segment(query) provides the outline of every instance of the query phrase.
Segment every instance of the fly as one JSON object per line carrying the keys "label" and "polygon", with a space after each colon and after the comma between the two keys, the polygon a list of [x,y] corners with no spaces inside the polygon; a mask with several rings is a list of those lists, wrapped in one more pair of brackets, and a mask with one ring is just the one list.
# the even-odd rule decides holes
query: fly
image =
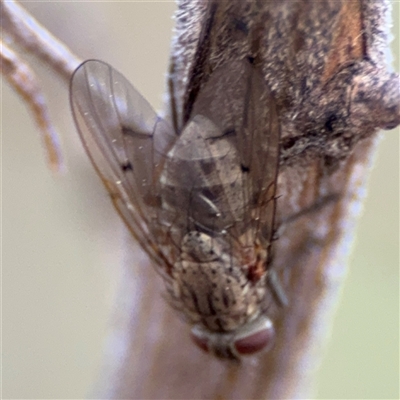
{"label": "fly", "polygon": [[285,303],[272,267],[272,243],[274,234],[280,129],[278,115],[274,99],[260,72],[248,58],[226,63],[216,68],[199,92],[194,101],[189,120],[180,132],[175,132],[168,122],[157,115],[150,105],[119,72],[101,61],[89,60],[78,67],[70,82],[70,98],[74,119],[87,153],[111,196],[113,203],[135,238],[143,248],[165,281],[168,301],[192,327],[191,336],[199,347],[222,358],[237,359],[271,347],[275,333],[269,310],[272,297],[276,303]]}

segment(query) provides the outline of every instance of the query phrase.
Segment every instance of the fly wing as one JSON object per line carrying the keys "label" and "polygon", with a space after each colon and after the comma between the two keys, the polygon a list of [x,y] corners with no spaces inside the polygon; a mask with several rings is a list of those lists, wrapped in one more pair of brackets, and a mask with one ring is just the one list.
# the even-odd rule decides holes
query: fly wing
{"label": "fly wing", "polygon": [[274,231],[276,204],[277,181],[279,166],[279,151],[280,127],[278,111],[273,95],[267,86],[259,70],[253,69],[250,75],[250,89],[244,107],[243,125],[239,131],[238,140],[238,146],[241,161],[247,168],[248,179],[245,188],[248,194],[252,196],[254,208],[251,212],[246,214],[245,218],[250,219],[253,231],[257,232],[257,237],[264,242],[263,244],[270,245]]}
{"label": "fly wing", "polygon": [[[246,233],[249,243],[254,243],[255,237],[259,238],[264,245],[269,245],[273,234],[275,210],[275,197],[279,155],[279,146],[280,130],[278,114],[273,96],[260,73],[247,59],[224,64],[217,68],[200,91],[193,109],[193,115],[202,115],[214,123],[220,130],[220,138],[212,137],[208,138],[209,143],[216,140],[222,142],[234,148],[236,152],[235,165],[231,166],[230,171],[235,171],[235,177],[229,177],[225,171],[219,178],[222,184],[219,190],[220,195],[219,202],[226,205],[225,210],[225,219],[230,221],[231,225],[227,224],[230,232],[237,237]],[[232,192],[232,182],[236,185],[235,192]]]}
{"label": "fly wing", "polygon": [[112,197],[114,204],[135,237],[152,259],[158,263],[163,263],[163,256],[158,249],[153,238],[152,228],[157,217],[159,190],[155,171],[163,165],[166,154],[176,138],[168,124],[158,116],[150,105],[121,74],[107,64],[96,60],[89,60],[80,65],[74,73],[70,85],[70,101],[75,122],[86,150],[94,166]]}

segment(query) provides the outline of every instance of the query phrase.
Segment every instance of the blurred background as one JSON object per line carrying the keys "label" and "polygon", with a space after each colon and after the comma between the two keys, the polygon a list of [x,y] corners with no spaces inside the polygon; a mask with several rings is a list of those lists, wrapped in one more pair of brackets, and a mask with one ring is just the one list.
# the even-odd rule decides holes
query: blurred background
{"label": "blurred background", "polygon": [[[86,398],[98,376],[111,308],[117,286],[119,264],[123,255],[124,229],[81,147],[70,113],[66,86],[49,71],[39,66],[38,72],[50,105],[51,116],[62,138],[62,146],[68,170],[64,176],[54,176],[47,167],[37,129],[24,105],[6,83],[2,82],[2,235],[3,248],[2,271],[2,373],[3,399]],[[368,195],[358,226],[347,278],[338,307],[325,357],[317,376],[316,399],[399,399],[399,129],[384,133],[369,180]],[[162,108],[175,2],[109,2],[65,1],[61,2],[23,2],[24,6],[41,22],[83,59],[97,58],[108,62],[124,74],[156,109]],[[394,2],[393,21],[395,69],[399,71],[399,2]]]}

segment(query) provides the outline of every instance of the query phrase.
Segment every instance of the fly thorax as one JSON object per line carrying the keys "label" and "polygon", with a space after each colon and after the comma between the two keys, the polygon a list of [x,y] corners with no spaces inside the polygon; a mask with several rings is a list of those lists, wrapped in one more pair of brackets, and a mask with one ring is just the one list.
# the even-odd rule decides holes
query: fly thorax
{"label": "fly thorax", "polygon": [[228,249],[224,240],[219,237],[213,237],[197,231],[192,231],[185,235],[182,242],[180,259],[174,266],[173,270],[174,286],[171,294],[175,303],[181,304],[180,310],[191,323],[200,323],[211,331],[224,332],[235,330],[253,317],[258,308],[259,294],[248,278],[246,270],[232,254]]}

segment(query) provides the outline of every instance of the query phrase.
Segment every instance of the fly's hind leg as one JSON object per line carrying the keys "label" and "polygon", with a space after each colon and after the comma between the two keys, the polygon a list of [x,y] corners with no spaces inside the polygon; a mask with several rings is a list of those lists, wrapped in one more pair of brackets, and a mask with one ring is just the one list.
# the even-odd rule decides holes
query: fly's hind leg
{"label": "fly's hind leg", "polygon": [[340,199],[341,195],[337,193],[333,193],[322,197],[317,201],[297,212],[282,219],[280,222],[278,230],[282,227],[296,221],[301,217],[311,215],[332,204],[336,202]]}

